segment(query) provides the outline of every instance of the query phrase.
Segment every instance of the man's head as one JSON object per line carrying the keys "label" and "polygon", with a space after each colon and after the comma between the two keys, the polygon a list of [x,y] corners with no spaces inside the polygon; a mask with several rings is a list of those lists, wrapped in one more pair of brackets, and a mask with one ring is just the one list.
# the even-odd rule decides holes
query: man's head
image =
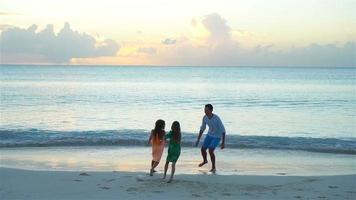
{"label": "man's head", "polygon": [[204,111],[207,116],[211,116],[211,115],[213,111],[213,106],[210,104],[206,104],[205,107]]}

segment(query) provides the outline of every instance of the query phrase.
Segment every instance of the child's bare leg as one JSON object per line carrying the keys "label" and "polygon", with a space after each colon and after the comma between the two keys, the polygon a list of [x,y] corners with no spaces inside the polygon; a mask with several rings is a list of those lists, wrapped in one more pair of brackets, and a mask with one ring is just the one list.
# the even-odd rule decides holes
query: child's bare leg
{"label": "child's bare leg", "polygon": [[[155,161],[152,160],[151,163],[151,168],[152,168]],[[153,172],[156,172],[156,170],[153,170]]]}
{"label": "child's bare leg", "polygon": [[153,170],[159,165],[159,162],[157,161],[155,161],[153,167],[152,166]]}
{"label": "child's bare leg", "polygon": [[164,174],[162,179],[165,179],[166,178],[166,174],[168,169],[169,161],[166,161],[164,169]]}
{"label": "child's bare leg", "polygon": [[151,162],[150,175],[151,176],[153,176],[153,169],[152,171],[155,161],[152,160]]}
{"label": "child's bare leg", "polygon": [[172,182],[175,171],[175,164],[177,163],[173,162],[172,161],[172,165],[171,176],[168,182],[168,183]]}
{"label": "child's bare leg", "polygon": [[157,167],[159,163],[160,162],[155,161],[154,162],[150,171],[150,176],[153,176],[153,172],[156,170],[154,170],[156,166]]}

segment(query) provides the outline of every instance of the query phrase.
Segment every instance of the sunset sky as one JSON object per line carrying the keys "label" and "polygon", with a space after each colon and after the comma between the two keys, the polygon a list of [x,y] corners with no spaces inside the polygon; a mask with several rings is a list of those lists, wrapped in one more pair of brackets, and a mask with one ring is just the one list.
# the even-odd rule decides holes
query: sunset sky
{"label": "sunset sky", "polygon": [[30,64],[103,64],[126,65],[175,65],[252,66],[328,66],[355,67],[356,9],[356,0],[275,0],[271,1],[251,0],[197,0],[193,1],[183,0],[176,1],[164,0],[121,0],[84,1],[54,0],[50,1],[42,0],[2,0],[0,4],[1,64],[21,63]]}

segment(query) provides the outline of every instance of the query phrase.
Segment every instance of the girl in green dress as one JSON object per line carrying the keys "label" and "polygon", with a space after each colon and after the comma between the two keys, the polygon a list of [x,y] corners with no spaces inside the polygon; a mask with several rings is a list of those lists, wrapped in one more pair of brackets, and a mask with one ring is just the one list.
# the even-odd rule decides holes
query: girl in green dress
{"label": "girl in green dress", "polygon": [[180,125],[178,121],[175,121],[172,123],[171,130],[165,137],[165,139],[169,139],[169,144],[168,153],[164,170],[164,174],[163,179],[165,179],[168,168],[169,162],[173,162],[172,163],[171,177],[168,181],[169,184],[173,179],[173,178],[175,171],[175,165],[180,155],[181,149],[181,134]]}

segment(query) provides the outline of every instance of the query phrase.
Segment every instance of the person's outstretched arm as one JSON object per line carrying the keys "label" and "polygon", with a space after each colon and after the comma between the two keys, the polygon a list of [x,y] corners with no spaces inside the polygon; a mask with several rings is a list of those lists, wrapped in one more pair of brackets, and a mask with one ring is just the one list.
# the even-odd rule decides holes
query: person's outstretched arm
{"label": "person's outstretched arm", "polygon": [[220,118],[218,118],[218,122],[220,129],[222,132],[222,136],[221,149],[224,149],[225,147],[225,139],[226,133],[225,128]]}
{"label": "person's outstretched arm", "polygon": [[225,130],[222,134],[222,138],[221,149],[224,149],[225,147],[225,134],[226,136]]}
{"label": "person's outstretched arm", "polygon": [[196,148],[198,146],[199,142],[203,132],[204,132],[204,130],[200,130],[199,133],[197,140],[195,144]]}
{"label": "person's outstretched arm", "polygon": [[206,123],[204,119],[204,118],[203,116],[202,122],[199,133],[197,140],[195,144],[196,148],[198,145],[203,132],[205,131],[206,127]]}

